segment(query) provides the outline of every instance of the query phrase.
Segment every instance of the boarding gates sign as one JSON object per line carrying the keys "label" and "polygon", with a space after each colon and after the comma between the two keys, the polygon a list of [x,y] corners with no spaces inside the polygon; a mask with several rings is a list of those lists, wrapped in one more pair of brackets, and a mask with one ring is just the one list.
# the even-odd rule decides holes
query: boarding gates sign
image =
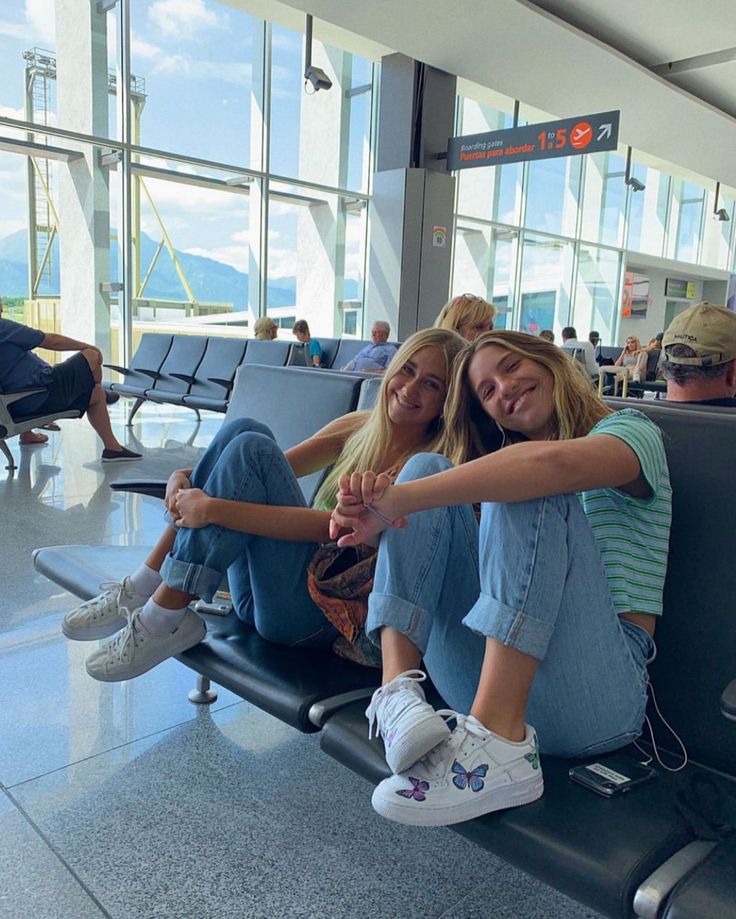
{"label": "boarding gates sign", "polygon": [[462,169],[553,158],[615,150],[617,146],[620,110],[482,133],[451,138],[448,145],[447,168],[451,171]]}

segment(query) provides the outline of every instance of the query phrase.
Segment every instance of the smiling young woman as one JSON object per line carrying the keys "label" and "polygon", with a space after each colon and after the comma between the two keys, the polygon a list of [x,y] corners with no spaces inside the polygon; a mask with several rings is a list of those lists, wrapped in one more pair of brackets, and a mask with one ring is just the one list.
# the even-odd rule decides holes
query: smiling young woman
{"label": "smiling young woman", "polygon": [[[133,678],[203,639],[205,624],[187,608],[194,596],[210,601],[227,573],[236,614],[269,640],[286,645],[330,646],[337,633],[307,592],[307,569],[320,543],[328,540],[330,520],[341,472],[378,468],[395,475],[415,452],[438,448],[442,415],[452,363],[464,344],[454,332],[433,329],[416,333],[402,346],[387,369],[375,406],[370,412],[354,412],[332,422],[305,441],[283,453],[266,427],[246,418],[223,425],[194,470],[179,470],[170,477],[165,501],[171,519],[142,567],[98,597],[69,612],[62,623],[65,636],[77,640],[92,640],[114,635],[86,660],[87,672],[97,680],[113,681]],[[306,506],[297,478],[332,466],[311,507]]]}
{"label": "smiling young woman", "polygon": [[[350,544],[382,534],[366,631],[383,653],[384,683],[369,707],[389,751],[399,748],[402,768],[374,791],[373,806],[386,817],[409,824],[444,825],[535,800],[544,792],[538,750],[567,757],[603,752],[625,745],[640,734],[646,703],[646,665],[653,655],[654,621],[661,612],[671,510],[671,489],[660,432],[644,415],[632,410],[613,412],[598,398],[564,353],[543,340],[519,332],[487,333],[466,348],[458,359],[445,410],[447,427],[443,451],[458,467],[441,456],[417,455],[407,463],[395,484],[371,473],[343,477],[333,525],[354,530],[340,542]],[[430,720],[415,672],[422,658],[433,682],[453,708],[456,727],[440,743],[428,744]],[[479,527],[471,504],[482,503]],[[500,434],[504,448],[490,453]],[[434,712],[436,726],[449,715]]]}

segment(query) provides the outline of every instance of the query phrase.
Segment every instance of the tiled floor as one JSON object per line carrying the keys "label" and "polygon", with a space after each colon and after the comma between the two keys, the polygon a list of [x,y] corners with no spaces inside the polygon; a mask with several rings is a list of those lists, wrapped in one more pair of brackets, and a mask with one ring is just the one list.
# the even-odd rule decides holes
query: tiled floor
{"label": "tiled floor", "polygon": [[[148,545],[160,528],[161,504],[149,498],[113,493],[107,486],[115,477],[161,477],[174,467],[192,465],[222,419],[209,414],[199,426],[190,411],[150,406],[139,412],[132,433],[146,452],[143,461],[106,468],[99,463],[99,446],[85,422],[67,420],[44,448],[22,448],[10,441],[21,468],[0,482],[0,552],[4,573],[0,606],[0,917],[15,919],[86,919],[90,917],[205,919],[294,917],[503,919],[582,918],[593,914],[446,830],[418,831],[384,822],[370,809],[370,787],[320,752],[318,737],[301,735],[222,689],[216,704],[199,710],[186,701],[193,675],[173,660],[138,679],[124,684],[98,684],[87,677],[82,664],[89,646],[64,640],[58,624],[74,599],[33,571],[30,551],[37,546],[75,543]],[[116,429],[135,445],[124,425],[125,405],[111,409]]]}

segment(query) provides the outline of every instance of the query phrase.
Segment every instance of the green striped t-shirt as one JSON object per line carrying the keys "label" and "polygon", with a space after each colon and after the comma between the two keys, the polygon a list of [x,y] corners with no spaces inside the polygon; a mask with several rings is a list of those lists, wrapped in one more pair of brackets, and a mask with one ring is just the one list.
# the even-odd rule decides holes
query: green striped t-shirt
{"label": "green striped t-shirt", "polygon": [[648,499],[635,498],[614,488],[604,488],[581,493],[580,498],[599,547],[615,609],[618,613],[633,612],[661,615],[664,582],[666,574],[671,516],[671,488],[664,446],[659,428],[640,412],[625,408],[608,416],[595,425],[589,435],[605,434],[617,437],[626,443],[636,454],[643,474],[653,493]]}

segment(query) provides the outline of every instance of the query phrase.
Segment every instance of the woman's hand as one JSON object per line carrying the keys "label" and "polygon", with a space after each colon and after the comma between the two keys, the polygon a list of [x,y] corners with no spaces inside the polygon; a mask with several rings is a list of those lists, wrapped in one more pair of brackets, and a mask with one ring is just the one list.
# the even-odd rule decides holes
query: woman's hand
{"label": "woman's hand", "polygon": [[[377,544],[377,537],[389,527],[400,528],[407,526],[407,521],[399,515],[394,497],[390,478],[385,474],[377,475],[371,471],[363,473],[354,473],[350,476],[345,475],[340,478],[339,485],[338,502],[330,521],[330,537],[337,540],[339,546],[348,546],[362,543]],[[340,532],[349,531],[340,537]]]}
{"label": "woman's hand", "polygon": [[177,495],[181,489],[187,489],[191,487],[190,481],[186,473],[182,470],[175,470],[168,479],[166,489],[164,500],[167,510],[175,520],[178,516],[178,512],[176,508],[176,499]]}
{"label": "woman's hand", "polygon": [[194,528],[200,528],[209,524],[208,512],[211,499],[205,492],[197,488],[181,488],[177,493],[174,500],[176,512],[174,521],[177,527]]}

